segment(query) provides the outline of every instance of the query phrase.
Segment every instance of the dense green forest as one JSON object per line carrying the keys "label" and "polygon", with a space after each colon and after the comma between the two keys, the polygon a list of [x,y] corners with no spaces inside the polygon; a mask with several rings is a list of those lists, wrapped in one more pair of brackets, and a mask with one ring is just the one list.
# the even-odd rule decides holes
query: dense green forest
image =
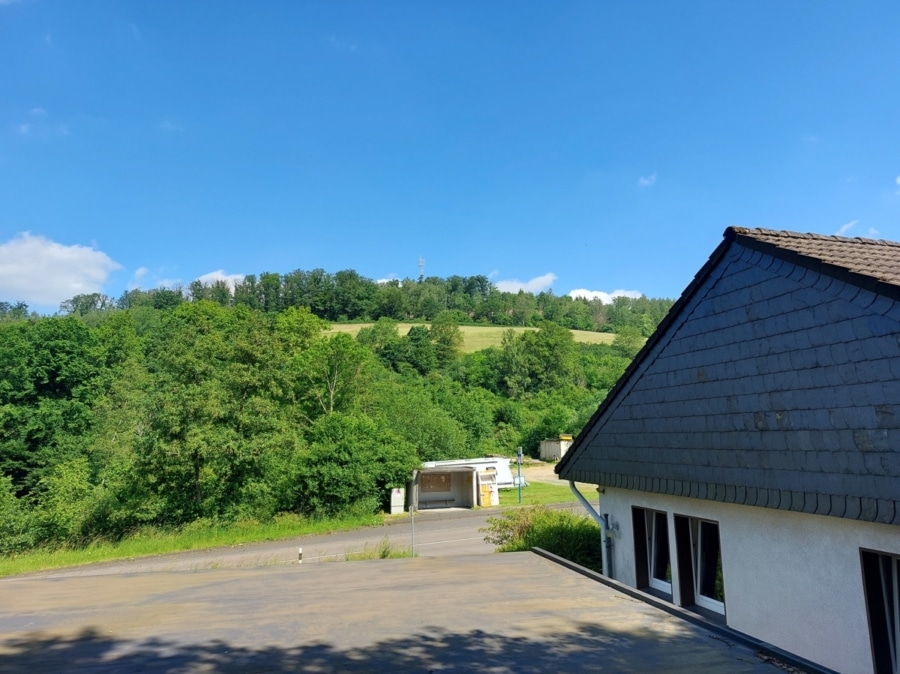
{"label": "dense green forest", "polygon": [[[376,284],[352,272],[312,272],[249,277],[232,292],[225,284],[192,284],[189,290],[130,291],[116,302],[101,295],[75,296],[50,317],[31,316],[26,305],[0,302],[0,554],[43,545],[75,545],[99,538],[116,539],[146,527],[175,527],[198,521],[265,520],[285,511],[314,517],[380,509],[389,487],[402,485],[422,460],[514,453],[518,444],[535,453],[541,438],[579,431],[672,302],[621,298],[611,307],[543,294],[500,294],[483,277]],[[536,330],[506,334],[501,345],[468,354],[461,353],[460,321],[527,324]],[[579,316],[596,328],[617,331],[614,344],[576,344],[568,327],[584,327]],[[345,334],[326,335],[327,320],[371,319],[355,339]],[[397,330],[397,319],[423,319],[404,336]]]}
{"label": "dense green forest", "polygon": [[[98,294],[79,295],[62,304],[61,313],[83,316],[112,308],[125,309],[149,305],[157,309],[169,308],[185,301],[209,300],[224,306],[242,305],[268,313],[277,313],[291,307],[306,307],[315,315],[329,322],[372,321],[384,317],[402,321],[417,320],[430,321],[443,311],[452,311],[459,323],[536,327],[541,321],[548,320],[570,329],[617,332],[626,326],[636,328],[647,338],[667,312],[672,302],[664,299],[617,297],[612,304],[604,304],[598,300],[557,296],[550,291],[537,294],[500,292],[484,275],[467,277],[453,276],[446,279],[436,277],[375,282],[350,269],[331,274],[319,269],[310,271],[298,270],[287,274],[265,273],[247,276],[233,288],[224,281],[208,284],[195,281],[185,289],[132,290],[125,293],[117,300]],[[6,305],[0,311],[21,311],[22,305]]]}

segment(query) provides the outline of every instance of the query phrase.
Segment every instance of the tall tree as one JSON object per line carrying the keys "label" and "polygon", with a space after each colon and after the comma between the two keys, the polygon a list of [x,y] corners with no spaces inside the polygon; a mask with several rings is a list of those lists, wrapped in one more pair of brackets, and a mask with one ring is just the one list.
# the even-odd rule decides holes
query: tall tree
{"label": "tall tree", "polygon": [[459,354],[464,342],[463,335],[459,328],[455,314],[451,311],[443,311],[438,314],[432,322],[430,329],[430,337],[434,344],[434,350],[438,366],[443,367],[454,361]]}
{"label": "tall tree", "polygon": [[354,399],[362,393],[371,377],[372,356],[366,349],[357,343],[348,334],[340,333],[330,337],[324,337],[317,340],[296,359],[296,373],[300,399],[305,402],[304,407],[307,418],[311,420],[323,414],[328,415],[348,408]]}

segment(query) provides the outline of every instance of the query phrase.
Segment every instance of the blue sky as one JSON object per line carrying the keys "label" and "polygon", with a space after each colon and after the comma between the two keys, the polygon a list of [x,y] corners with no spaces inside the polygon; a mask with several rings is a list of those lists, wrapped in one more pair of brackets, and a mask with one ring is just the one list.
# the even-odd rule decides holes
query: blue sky
{"label": "blue sky", "polygon": [[900,2],[706,2],[400,2],[0,0],[0,300],[26,300],[33,309],[49,313],[74,294],[99,291],[117,298],[127,288],[190,283],[194,279],[322,267],[331,272],[351,268],[372,279],[416,277],[421,256],[428,276],[488,274],[502,289],[644,293],[651,297],[677,297],[732,225],[900,240]]}

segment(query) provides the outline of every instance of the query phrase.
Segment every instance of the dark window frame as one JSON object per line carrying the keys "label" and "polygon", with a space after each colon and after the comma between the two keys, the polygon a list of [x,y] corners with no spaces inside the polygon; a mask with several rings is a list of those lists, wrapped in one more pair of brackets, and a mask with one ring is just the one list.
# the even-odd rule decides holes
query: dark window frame
{"label": "dark window frame", "polygon": [[875,674],[898,674],[900,670],[900,555],[860,548],[860,561],[866,604],[872,657]]}
{"label": "dark window frame", "polygon": [[[672,548],[670,542],[668,526],[668,513],[656,509],[632,506],[632,522],[634,537],[636,581],[637,588],[646,590],[672,602],[673,591],[672,564],[671,556]],[[668,570],[668,579],[659,575],[664,575]]]}

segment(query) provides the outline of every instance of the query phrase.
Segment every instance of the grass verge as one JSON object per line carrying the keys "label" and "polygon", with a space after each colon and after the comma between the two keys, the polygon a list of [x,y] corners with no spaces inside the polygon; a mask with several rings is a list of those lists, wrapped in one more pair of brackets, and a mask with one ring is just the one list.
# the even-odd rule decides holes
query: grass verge
{"label": "grass verge", "polygon": [[348,552],[344,554],[344,561],[356,561],[380,559],[386,559],[409,558],[415,556],[410,546],[400,548],[396,548],[386,536],[378,545],[371,547],[366,543],[362,551]]}
{"label": "grass verge", "polygon": [[[522,506],[544,505],[554,503],[573,502],[577,500],[566,483],[560,485],[533,482],[522,488]],[[499,493],[501,506],[518,506],[518,488],[502,489]]]}
{"label": "grass verge", "polygon": [[268,522],[245,521],[227,525],[216,525],[207,521],[196,522],[176,531],[145,529],[119,542],[98,541],[77,549],[37,550],[11,556],[0,557],[0,577],[35,572],[43,570],[125,559],[283,539],[298,536],[350,530],[384,523],[382,515],[364,515],[325,520],[313,520],[294,515],[281,515]]}

